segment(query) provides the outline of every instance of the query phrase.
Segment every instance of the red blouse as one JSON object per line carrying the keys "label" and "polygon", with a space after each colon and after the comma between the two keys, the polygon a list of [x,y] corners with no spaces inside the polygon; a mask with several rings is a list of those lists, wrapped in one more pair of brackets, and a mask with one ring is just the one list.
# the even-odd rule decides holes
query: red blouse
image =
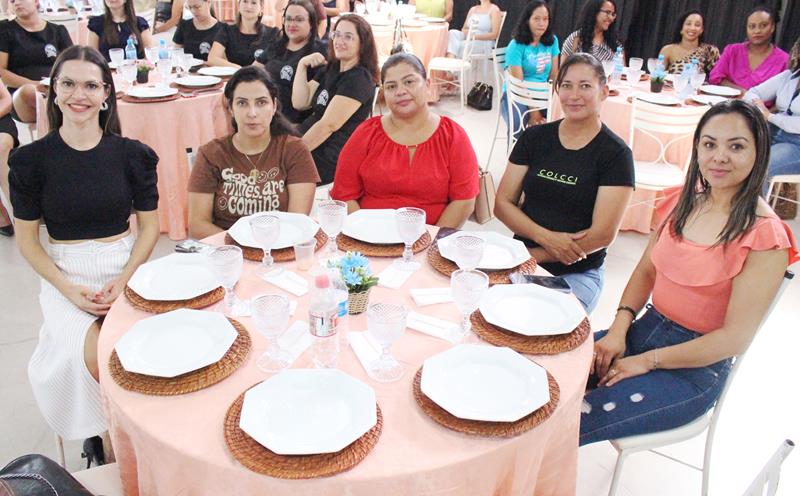
{"label": "red blouse", "polygon": [[367,120],[356,129],[342,150],[338,160],[333,188],[330,193],[332,198],[343,201],[357,200],[361,208],[369,209],[415,207],[425,210],[427,215],[426,223],[435,224],[448,204],[453,201],[476,198],[478,192],[478,166],[477,159],[466,132],[456,123],[447,117],[442,116],[438,127],[431,137],[418,145],[411,161],[408,147],[395,142],[385,133],[379,116]]}

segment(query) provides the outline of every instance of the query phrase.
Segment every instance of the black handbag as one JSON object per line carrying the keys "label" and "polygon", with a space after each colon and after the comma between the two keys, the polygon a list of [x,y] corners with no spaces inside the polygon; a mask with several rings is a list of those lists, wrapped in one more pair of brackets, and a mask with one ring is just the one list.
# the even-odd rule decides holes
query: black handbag
{"label": "black handbag", "polygon": [[56,462],[42,455],[35,454],[21,456],[10,462],[0,470],[0,496],[94,496],[68,472]]}
{"label": "black handbag", "polygon": [[469,94],[467,100],[467,104],[471,107],[481,111],[487,111],[492,109],[493,93],[493,87],[485,83],[478,82],[474,85]]}

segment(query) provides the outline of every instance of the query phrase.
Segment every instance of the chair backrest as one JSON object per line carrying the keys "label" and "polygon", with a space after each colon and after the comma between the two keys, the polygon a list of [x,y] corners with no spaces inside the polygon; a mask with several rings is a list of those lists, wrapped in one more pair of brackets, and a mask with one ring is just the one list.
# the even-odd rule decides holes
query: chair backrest
{"label": "chair backrest", "polygon": [[[509,118],[508,150],[512,149],[516,141],[515,135],[525,129],[528,116],[535,111],[546,111],[549,119],[552,114],[552,87],[551,83],[530,82],[518,79],[505,70],[505,76],[508,112]],[[527,110],[521,110],[527,106]]]}
{"label": "chair backrest", "polygon": [[795,446],[792,440],[786,439],[780,445],[767,463],[762,469],[742,496],[773,496],[776,494],[780,476],[781,466],[783,462]]}
{"label": "chair backrest", "polygon": [[[637,129],[659,145],[659,156],[654,162],[677,166],[684,171],[690,159],[688,155],[684,164],[672,164],[666,160],[666,153],[670,147],[687,138],[692,136],[700,119],[710,107],[706,106],[694,106],[676,107],[659,105],[642,101],[634,97],[632,107],[630,133],[628,142],[631,149],[635,149],[634,144]],[[664,134],[669,138],[663,138]]]}
{"label": "chair backrest", "polygon": [[505,20],[506,20],[507,16],[507,11],[501,11],[500,17],[500,21],[498,30],[497,35],[494,41],[495,46],[496,46],[498,42],[501,35]]}
{"label": "chair backrest", "polygon": [[472,18],[468,24],[468,28],[466,37],[464,42],[462,56],[462,60],[470,62],[475,43],[475,36],[477,33],[477,28],[476,30],[478,19]]}
{"label": "chair backrest", "polygon": [[375,86],[374,96],[373,99],[372,106],[370,112],[370,117],[374,116],[376,107],[377,106],[381,116],[382,114],[382,110],[378,104],[381,87],[379,86]]}
{"label": "chair backrest", "polygon": [[507,47],[503,47],[501,48],[494,48],[492,51],[492,59],[495,81],[495,93],[499,93],[502,89],[505,78],[505,69],[504,71]]}

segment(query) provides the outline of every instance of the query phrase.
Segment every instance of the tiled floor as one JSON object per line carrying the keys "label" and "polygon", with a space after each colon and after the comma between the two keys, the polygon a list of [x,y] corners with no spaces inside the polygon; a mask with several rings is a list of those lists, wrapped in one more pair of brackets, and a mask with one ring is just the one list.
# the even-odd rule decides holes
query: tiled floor
{"label": "tiled floor", "polygon": [[[800,337],[800,281],[795,281],[788,289],[748,354],[722,416],[712,461],[711,492],[715,495],[738,495],[742,492],[784,437],[800,441],[800,398],[794,393],[795,381],[800,374],[800,363],[796,358]],[[53,435],[44,422],[34,402],[27,380],[27,362],[34,348],[41,319],[37,298],[38,280],[17,250],[12,239],[0,238],[0,392],[0,466],[20,454],[39,452],[55,458]],[[627,462],[619,494],[658,496],[699,494],[700,472],[649,453],[632,455]],[[602,329],[610,322],[622,291],[646,243],[646,235],[622,232],[608,253],[605,288],[598,307],[592,316],[593,328]],[[593,496],[607,493],[616,453],[607,442],[581,448],[579,455],[578,496]],[[434,107],[438,112],[452,112],[454,118],[465,127],[472,138],[479,160],[485,164],[495,123],[495,113],[481,113],[467,109],[462,115],[452,100]],[[800,495],[800,452],[790,456],[784,466],[779,495]],[[702,459],[702,441],[694,440],[664,451],[698,465]],[[68,466],[72,471],[81,468],[80,442],[66,443]],[[503,142],[499,142],[490,168],[498,183],[504,169]],[[174,243],[162,235],[154,256],[161,256],[171,251]],[[467,228],[507,231],[498,221],[481,226],[471,225]],[[794,232],[800,235],[800,220],[789,223]]]}

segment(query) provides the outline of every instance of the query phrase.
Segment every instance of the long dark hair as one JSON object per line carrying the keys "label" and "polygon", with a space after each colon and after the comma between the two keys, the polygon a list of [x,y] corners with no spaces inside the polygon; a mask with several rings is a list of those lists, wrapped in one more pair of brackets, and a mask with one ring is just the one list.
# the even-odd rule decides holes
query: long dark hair
{"label": "long dark hair", "polygon": [[[106,2],[104,0],[103,31],[103,38],[107,45],[111,47],[118,45],[120,41],[116,27],[116,23],[113,21],[112,14]],[[132,35],[137,40],[137,44],[143,49],[143,44],[141,38],[141,33],[139,29],[133,0],[125,0],[124,10],[126,18],[125,23],[128,27]],[[126,39],[123,43],[127,43]]]}
{"label": "long dark hair", "polygon": [[[587,0],[582,9],[578,26],[580,41],[581,51],[591,53],[597,17],[605,2],[609,2],[614,6],[615,12],[619,11],[615,0]],[[619,43],[616,31],[616,18],[615,18],[603,35],[605,43],[610,49],[615,50]]]}
{"label": "long dark hair", "polygon": [[543,0],[534,0],[527,4],[521,14],[513,35],[514,40],[518,43],[524,45],[530,45],[533,41],[533,35],[530,29],[530,20],[534,11],[541,7],[546,8],[548,15],[548,26],[546,30],[542,35],[540,39],[540,43],[545,46],[551,46],[555,40],[552,32],[551,13],[550,7],[547,1]]}
{"label": "long dark hair", "polygon": [[680,16],[677,22],[675,30],[673,36],[672,43],[677,44],[682,41],[682,35],[681,33],[683,25],[688,17],[695,14],[700,16],[703,23],[703,32],[699,37],[698,41],[700,45],[704,42],[705,28],[705,21],[703,13],[697,9],[693,9],[685,12]]}
{"label": "long dark hair", "polygon": [[99,111],[99,124],[104,133],[122,135],[117,111],[116,92],[110,69],[104,57],[100,52],[93,48],[77,45],[73,45],[60,53],[53,66],[50,73],[51,85],[47,95],[46,110],[50,131],[57,131],[63,124],[63,114],[55,102],[56,93],[55,88],[62,66],[66,61],[73,60],[86,61],[99,67],[102,75],[102,79],[110,93],[105,101],[108,109]]}
{"label": "long dark hair", "polygon": [[723,245],[736,239],[748,231],[757,220],[757,208],[762,186],[767,176],[770,154],[770,134],[768,125],[761,112],[753,105],[741,100],[729,100],[712,106],[701,118],[694,133],[691,159],[686,178],[678,203],[661,228],[669,224],[671,231],[676,237],[681,238],[687,221],[702,201],[710,195],[711,187],[701,174],[698,161],[697,152],[701,133],[711,118],[720,115],[735,114],[741,116],[746,122],[755,142],[756,154],[753,168],[743,184],[733,197],[730,215],[714,246]]}
{"label": "long dark hair", "polygon": [[276,43],[272,44],[275,47],[270,52],[275,55],[285,55],[287,51],[287,47],[289,40],[288,36],[285,31],[285,18],[287,10],[291,6],[298,6],[303,8],[308,14],[308,21],[310,25],[310,33],[306,44],[301,50],[300,58],[313,52],[316,45],[319,39],[317,27],[318,21],[315,8],[308,0],[289,0],[283,12],[284,25],[281,27],[280,36]]}
{"label": "long dark hair", "polygon": [[[261,4],[261,11],[257,17],[256,26],[256,38],[251,44],[252,47],[256,47],[260,45],[266,30],[266,28],[262,22],[263,12],[264,0],[259,0]],[[237,8],[236,20],[235,23],[236,28],[241,32],[242,24],[242,18],[241,14]],[[243,0],[238,0],[239,4]]]}
{"label": "long dark hair", "polygon": [[[272,118],[269,131],[272,137],[284,135],[300,136],[294,125],[289,122],[281,112],[280,103],[278,99],[278,88],[266,70],[261,67],[252,65],[243,67],[235,72],[226,84],[224,91],[224,95],[227,101],[227,104],[233,115],[232,108],[234,93],[237,86],[241,83],[257,81],[262,83],[266,88],[276,107],[276,111]],[[234,132],[238,132],[238,125],[232,115],[232,125]]]}
{"label": "long dark hair", "polygon": [[[380,79],[377,50],[370,24],[363,17],[356,15],[347,15],[339,18],[333,28],[334,31],[341,22],[348,22],[354,25],[359,38],[360,48],[358,56],[358,64],[365,68],[369,73],[374,83],[379,85]],[[340,71],[340,61],[336,59],[333,39],[329,43],[328,61],[330,66],[336,71]]]}

